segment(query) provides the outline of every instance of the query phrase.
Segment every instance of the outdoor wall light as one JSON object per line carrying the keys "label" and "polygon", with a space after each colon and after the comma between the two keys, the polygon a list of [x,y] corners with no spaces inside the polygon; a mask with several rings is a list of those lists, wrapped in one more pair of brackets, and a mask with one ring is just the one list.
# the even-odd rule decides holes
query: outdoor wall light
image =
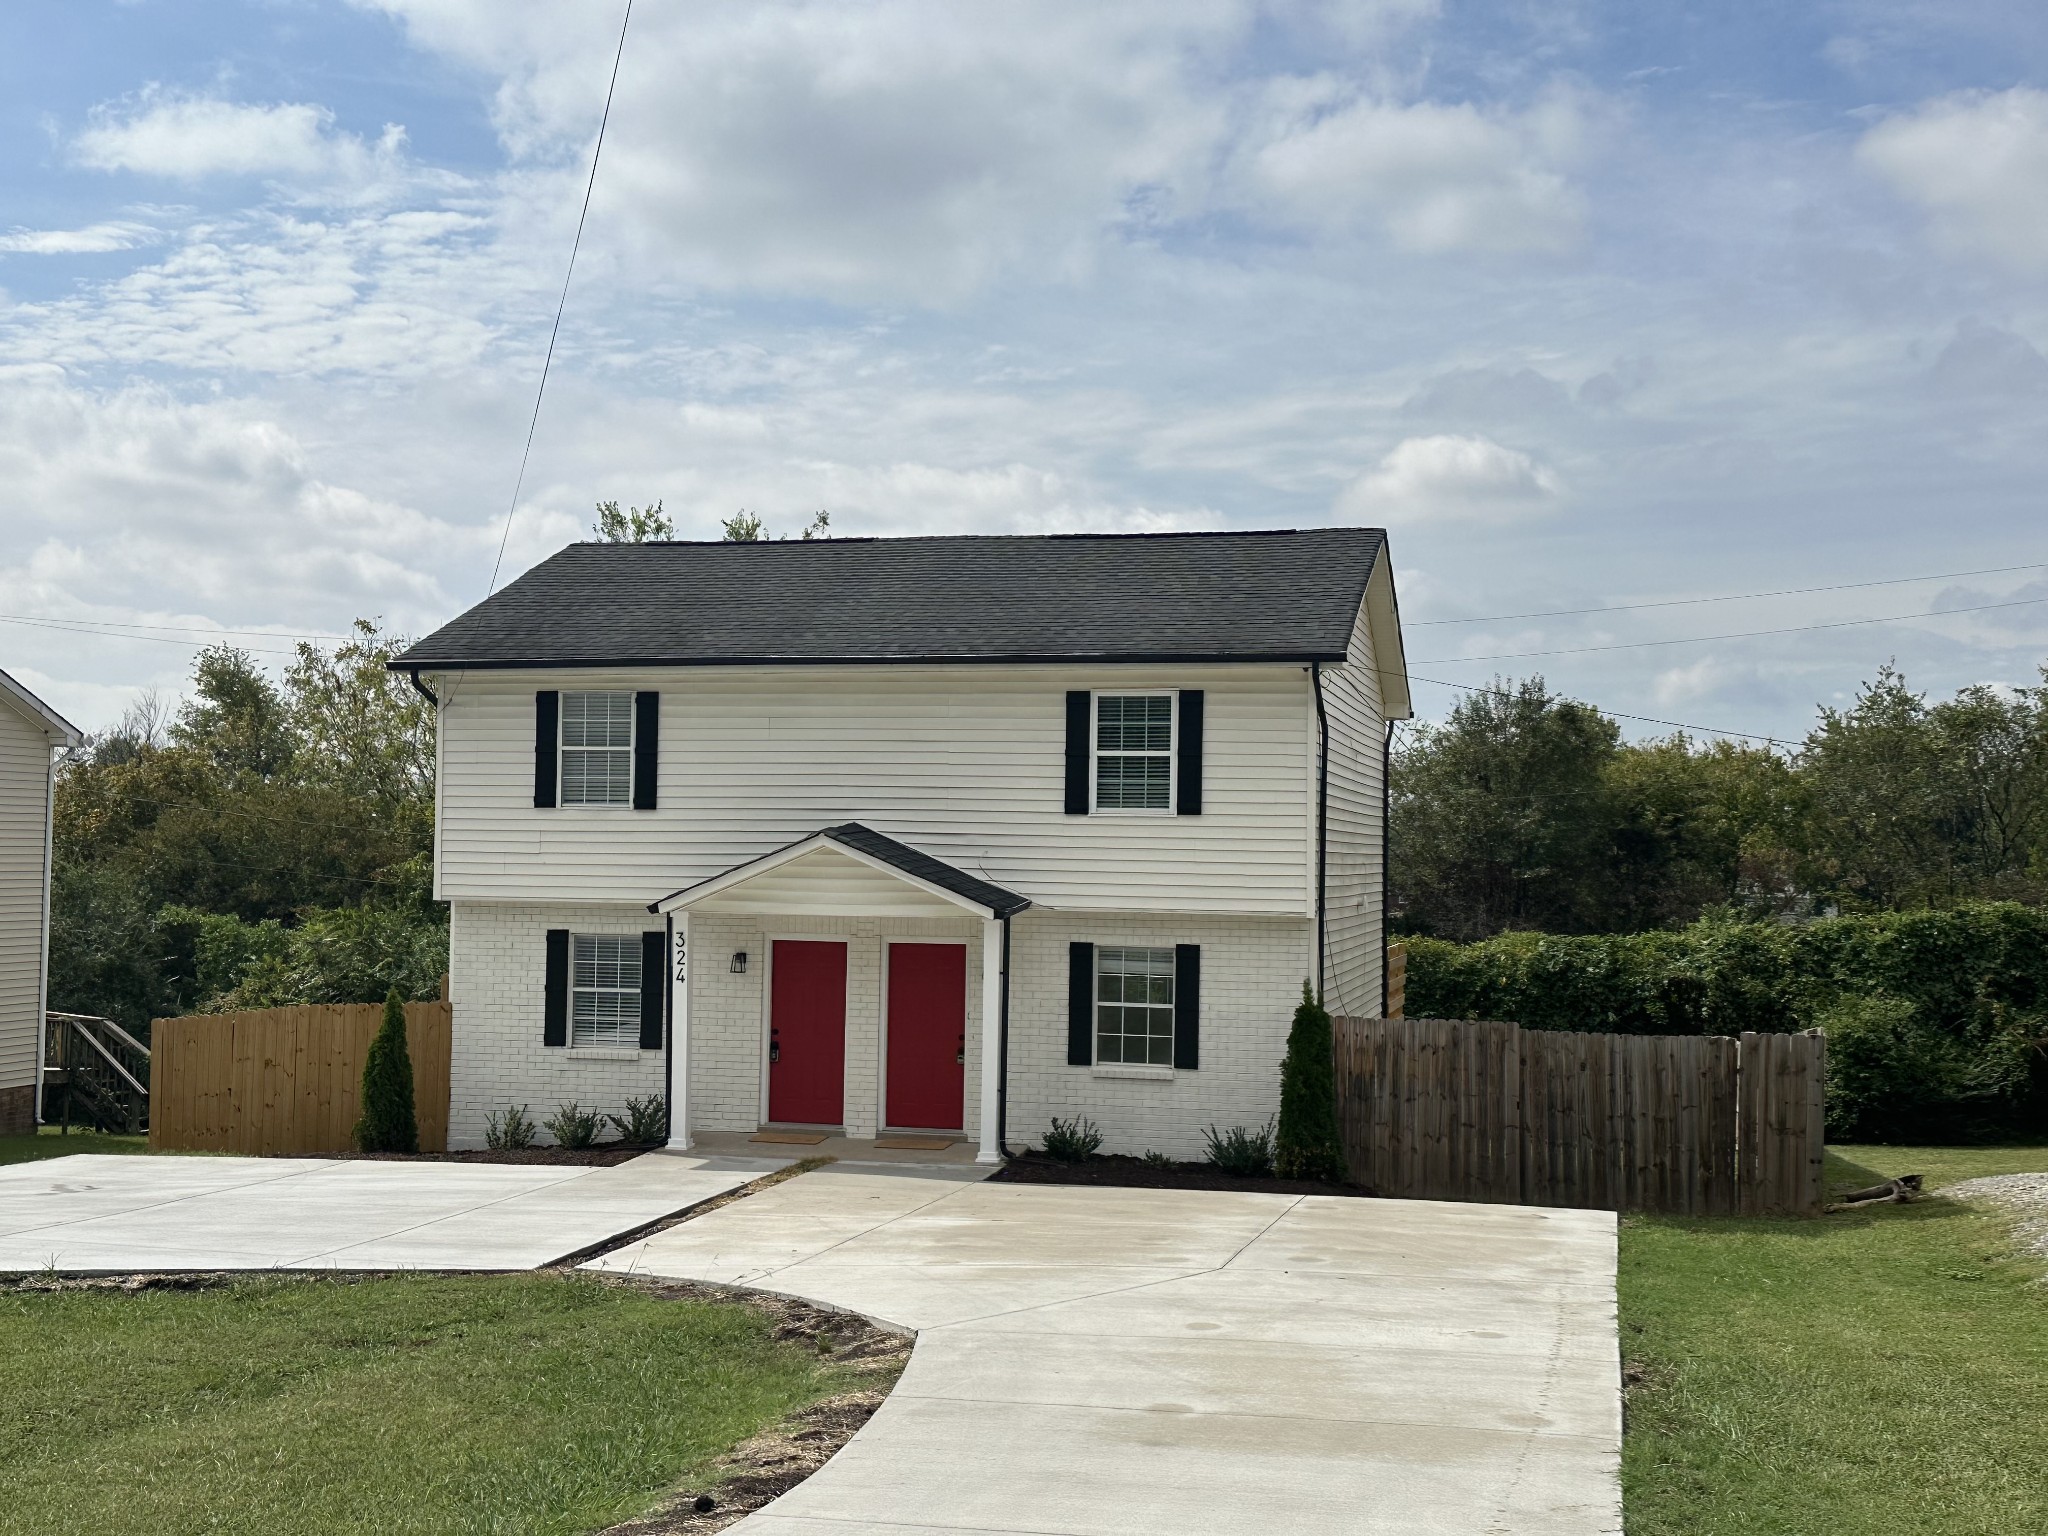
{"label": "outdoor wall light", "polygon": [[737,974],[745,974],[748,967],[748,957],[747,952],[742,950],[733,953],[730,964],[730,972]]}

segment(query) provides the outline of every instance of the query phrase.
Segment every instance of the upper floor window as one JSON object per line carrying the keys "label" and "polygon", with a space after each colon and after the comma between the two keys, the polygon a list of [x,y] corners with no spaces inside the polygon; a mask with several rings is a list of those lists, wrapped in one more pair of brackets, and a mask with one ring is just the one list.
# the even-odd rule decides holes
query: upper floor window
{"label": "upper floor window", "polygon": [[641,1032],[642,940],[640,935],[576,935],[572,936],[573,953],[570,1045],[578,1047],[639,1048]]}
{"label": "upper floor window", "polygon": [[1096,1063],[1174,1066],[1175,949],[1099,946],[1096,951]]}
{"label": "upper floor window", "polygon": [[1174,738],[1174,699],[1169,693],[1095,695],[1095,809],[1133,809],[1167,811],[1173,809]]}
{"label": "upper floor window", "polygon": [[629,692],[564,692],[561,696],[561,804],[630,805],[632,798],[633,694]]}

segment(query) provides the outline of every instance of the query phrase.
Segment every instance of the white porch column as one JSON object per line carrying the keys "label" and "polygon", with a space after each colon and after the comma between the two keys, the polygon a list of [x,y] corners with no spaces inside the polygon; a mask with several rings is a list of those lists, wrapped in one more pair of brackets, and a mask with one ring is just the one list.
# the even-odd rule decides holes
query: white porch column
{"label": "white porch column", "polygon": [[672,934],[668,984],[670,991],[670,1132],[667,1146],[673,1150],[688,1150],[691,1146],[689,1127],[689,1031],[688,986],[690,914],[685,910],[671,914]]}
{"label": "white porch column", "polygon": [[981,952],[982,1016],[980,1122],[977,1164],[993,1164],[1002,1160],[997,1138],[998,1101],[1001,1066],[1001,1004],[1003,989],[1003,922],[992,918],[983,920]]}

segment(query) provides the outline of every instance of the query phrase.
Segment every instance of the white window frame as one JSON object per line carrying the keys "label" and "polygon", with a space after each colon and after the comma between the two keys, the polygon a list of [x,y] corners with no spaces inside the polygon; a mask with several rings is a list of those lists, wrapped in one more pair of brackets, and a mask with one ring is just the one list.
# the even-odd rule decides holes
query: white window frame
{"label": "white window frame", "polygon": [[[568,1015],[566,1045],[573,1051],[639,1051],[641,1010],[648,981],[644,973],[641,934],[571,932],[570,938]],[[593,945],[593,968],[596,963],[594,947],[599,942],[616,942],[629,959],[638,977],[637,987],[580,986],[580,951],[586,943]],[[579,1038],[578,996],[622,996],[630,994],[634,1000],[630,1010],[616,1026],[613,1038]]]}
{"label": "white window frame", "polygon": [[[1170,817],[1175,815],[1178,802],[1179,712],[1177,693],[1174,689],[1098,689],[1091,692],[1089,739],[1089,788],[1091,815],[1119,816]],[[1101,700],[1111,698],[1165,698],[1168,702],[1168,744],[1164,752],[1168,766],[1166,805],[1160,807],[1104,806],[1100,803],[1100,760],[1105,755],[1100,748]],[[1108,756],[1159,756],[1156,752],[1137,753],[1111,752]]]}
{"label": "white window frame", "polygon": [[[582,689],[562,691],[557,728],[557,805],[565,809],[605,811],[632,808],[634,756],[637,751],[637,707],[633,691],[617,689]],[[627,701],[627,741],[624,748],[613,746],[595,748],[569,745],[566,741],[569,719],[568,702],[572,697],[624,697]],[[621,752],[626,754],[626,773],[623,799],[570,800],[568,762],[570,752]]]}
{"label": "white window frame", "polygon": [[[1091,987],[1091,1055],[1097,1067],[1171,1069],[1175,1066],[1174,1054],[1176,1041],[1175,1021],[1177,1006],[1177,955],[1174,947],[1151,944],[1096,944],[1094,948],[1094,963]],[[1166,1061],[1107,1061],[1102,1054],[1104,1007],[1138,1007],[1164,1013],[1166,1021],[1165,1040]],[[1105,956],[1112,951],[1121,954],[1135,950],[1166,957],[1165,977],[1169,996],[1165,1004],[1112,1002],[1102,998],[1102,983],[1105,972]],[[1118,1030],[1119,1037],[1129,1038],[1126,1031]]]}

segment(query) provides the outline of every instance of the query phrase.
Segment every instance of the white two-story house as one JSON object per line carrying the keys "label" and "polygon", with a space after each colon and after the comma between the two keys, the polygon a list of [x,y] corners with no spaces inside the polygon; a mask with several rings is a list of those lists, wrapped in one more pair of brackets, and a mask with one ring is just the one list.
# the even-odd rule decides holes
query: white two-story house
{"label": "white two-story house", "polygon": [[1392,574],[1380,530],[570,545],[395,661],[438,705],[437,894],[451,904],[452,1145],[480,1145],[488,1116],[511,1105],[616,1109],[630,1096],[665,1095],[674,1146],[709,1133],[801,1126],[863,1140],[890,1131],[959,1133],[988,1161],[1042,1137],[1053,1117],[1093,1119],[1111,1150],[1199,1157],[1206,1126],[1262,1126],[1276,1108],[1286,1032],[1305,979],[1339,1012],[1381,1011],[1386,722],[1410,712]]}

